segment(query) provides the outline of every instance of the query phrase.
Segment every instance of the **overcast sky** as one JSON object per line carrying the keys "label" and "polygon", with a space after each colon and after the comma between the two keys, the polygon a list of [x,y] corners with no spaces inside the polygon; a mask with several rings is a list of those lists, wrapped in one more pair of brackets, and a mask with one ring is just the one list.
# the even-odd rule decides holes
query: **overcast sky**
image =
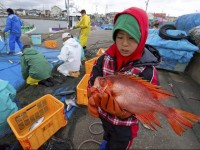
{"label": "overcast sky", "polygon": [[[97,12],[103,14],[105,14],[105,12],[118,12],[123,10],[132,6],[135,6],[141,8],[145,10],[146,8],[146,4],[148,0],[73,0],[69,0],[70,2],[74,2],[75,6],[77,6],[78,10],[85,9],[86,9],[87,13],[91,14]],[[149,0],[147,10],[147,12],[158,13],[165,13],[170,16],[176,16],[176,17],[181,15],[186,14],[198,12],[200,13],[200,0]],[[65,0],[1,0],[0,4],[3,4],[6,8],[10,7],[16,9],[16,8],[33,9],[48,9],[50,10],[52,6],[56,5],[57,6],[64,10],[65,8]]]}

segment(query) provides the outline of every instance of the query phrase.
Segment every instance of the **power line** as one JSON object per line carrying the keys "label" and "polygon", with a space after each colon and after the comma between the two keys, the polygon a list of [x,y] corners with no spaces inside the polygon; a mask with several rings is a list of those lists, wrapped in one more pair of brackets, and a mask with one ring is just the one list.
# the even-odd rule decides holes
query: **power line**
{"label": "power line", "polygon": [[1,3],[0,4],[0,8],[5,9],[7,8]]}

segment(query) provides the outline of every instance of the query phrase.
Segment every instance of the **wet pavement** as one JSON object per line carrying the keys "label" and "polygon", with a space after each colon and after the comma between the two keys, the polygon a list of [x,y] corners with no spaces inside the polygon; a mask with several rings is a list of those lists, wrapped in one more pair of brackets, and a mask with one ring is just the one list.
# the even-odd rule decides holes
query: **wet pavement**
{"label": "wet pavement", "polygon": [[[52,138],[39,149],[49,149],[49,145],[57,145],[59,150],[64,148],[63,145],[59,144],[58,139],[63,139],[66,143],[65,148],[70,149],[99,149],[99,144],[102,140],[102,129],[99,118],[94,118],[88,114],[87,110],[87,106],[83,105],[79,105],[79,108],[76,108],[69,119],[67,125],[59,130],[53,137],[58,138],[54,142],[50,142]],[[182,136],[177,136],[171,128],[167,122],[166,118],[159,114],[159,119],[163,128],[157,128],[157,131],[153,131],[145,128],[140,123],[140,129],[138,135],[133,142],[131,149],[200,149],[200,123],[196,123],[192,129],[188,129]],[[158,69],[160,85],[175,96],[170,98],[171,99],[161,102],[168,106],[178,108],[196,114],[200,116],[200,85],[191,79],[187,74],[183,73],[171,72],[166,70]],[[81,75],[77,78],[68,77],[60,76],[61,77],[54,76],[61,82],[57,82],[53,88],[47,88],[41,85],[37,86],[25,86],[18,92],[17,97],[21,101],[23,106],[28,104],[37,99],[45,94],[49,93],[51,94],[57,88],[69,86],[77,86],[77,85],[85,73],[85,68],[84,64],[81,68]],[[107,30],[94,30],[91,34],[88,40],[88,46],[85,52],[86,59],[89,60],[95,56],[99,48],[106,48],[113,42],[111,37],[112,31]],[[7,144],[12,145],[17,141],[13,134],[10,134],[0,140],[0,144]],[[15,147],[19,149],[21,148],[19,145]],[[53,74],[57,74],[56,69]]]}

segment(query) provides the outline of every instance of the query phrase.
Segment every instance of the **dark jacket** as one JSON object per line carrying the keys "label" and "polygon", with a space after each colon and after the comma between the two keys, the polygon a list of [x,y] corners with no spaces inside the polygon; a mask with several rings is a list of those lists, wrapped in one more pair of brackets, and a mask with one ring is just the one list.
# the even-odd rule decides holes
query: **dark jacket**
{"label": "dark jacket", "polygon": [[[153,68],[154,70],[154,66],[157,66],[161,61],[161,57],[159,53],[155,48],[151,46],[146,44],[144,52],[142,56],[139,60],[131,62],[125,66],[119,71],[121,72],[130,72],[132,68],[142,68],[140,67],[146,68],[139,73],[138,72],[138,76],[142,77],[147,80],[150,81],[151,81],[152,77],[154,73]],[[93,67],[92,73],[89,84],[90,84],[91,87],[94,83],[95,78],[99,76],[103,76],[103,67],[104,61],[106,54],[105,54],[98,58],[98,59],[96,63]],[[116,67],[114,67],[114,68],[113,72],[116,72]],[[114,66],[115,66],[115,59],[113,58],[112,58],[114,62]],[[154,83],[157,84],[159,83]],[[127,73],[129,74],[131,73]]]}

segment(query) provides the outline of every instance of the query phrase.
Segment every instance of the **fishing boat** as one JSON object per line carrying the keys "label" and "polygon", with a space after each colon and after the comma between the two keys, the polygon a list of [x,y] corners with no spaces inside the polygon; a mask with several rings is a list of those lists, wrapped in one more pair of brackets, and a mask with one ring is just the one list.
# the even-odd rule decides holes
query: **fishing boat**
{"label": "fishing boat", "polygon": [[60,27],[50,27],[49,30],[50,33],[55,33],[64,31],[64,30],[69,28],[65,27],[62,27],[58,26]]}
{"label": "fishing boat", "polygon": [[36,28],[33,23],[31,26],[30,24],[26,24],[21,27],[22,33],[23,34],[27,34],[33,32],[33,31],[37,29]]}
{"label": "fishing boat", "polygon": [[[27,34],[32,32],[37,29],[36,28],[34,25],[33,23],[33,25],[27,24],[25,26],[24,24],[21,28],[22,34]],[[1,26],[0,31],[2,30],[3,32],[3,28],[6,26]],[[6,35],[7,37],[9,34],[9,32],[7,32]]]}
{"label": "fishing boat", "polygon": [[50,27],[49,30],[50,33],[54,33],[61,32],[67,29],[72,29],[79,20],[80,16],[81,17],[80,13],[70,13],[69,16],[69,22],[67,22],[65,27],[61,27],[60,25],[57,27]]}

